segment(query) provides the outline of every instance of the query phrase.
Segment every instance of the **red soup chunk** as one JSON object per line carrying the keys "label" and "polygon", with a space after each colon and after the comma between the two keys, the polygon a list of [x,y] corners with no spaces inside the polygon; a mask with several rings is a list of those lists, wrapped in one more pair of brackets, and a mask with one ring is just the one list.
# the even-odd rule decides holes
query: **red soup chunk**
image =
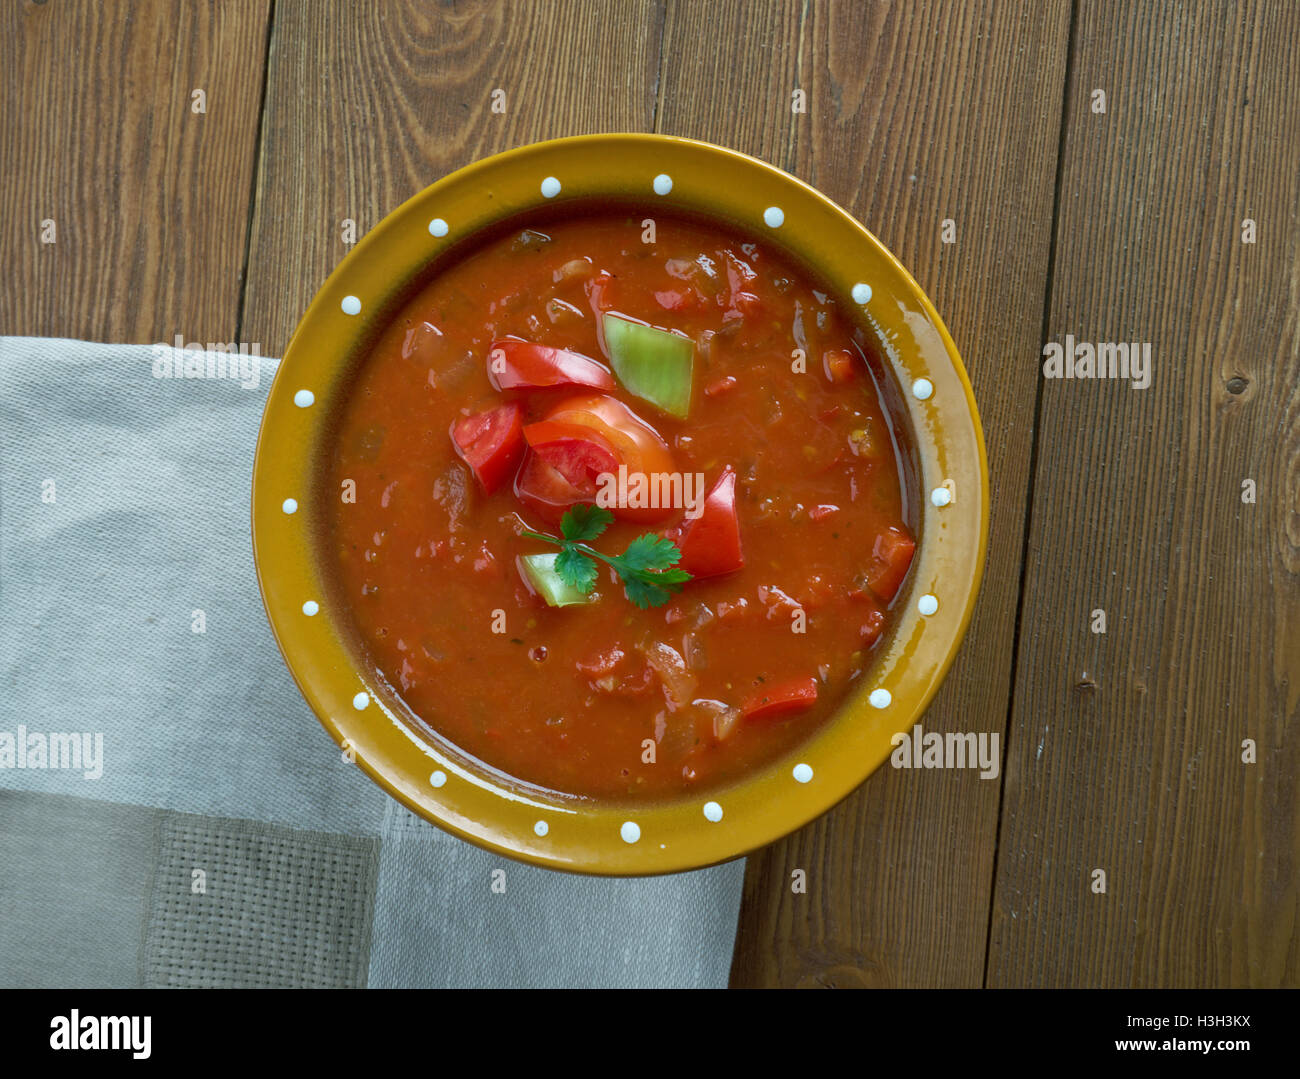
{"label": "red soup chunk", "polygon": [[905,517],[899,446],[878,395],[863,336],[819,285],[773,250],[704,225],[657,216],[655,243],[644,243],[640,218],[610,213],[538,224],[488,244],[440,273],[386,329],[359,373],[327,465],[331,491],[326,562],[372,664],[430,733],[516,780],[566,794],[610,799],[669,798],[733,782],[794,749],[833,715],[873,657],[903,596],[917,541]]}

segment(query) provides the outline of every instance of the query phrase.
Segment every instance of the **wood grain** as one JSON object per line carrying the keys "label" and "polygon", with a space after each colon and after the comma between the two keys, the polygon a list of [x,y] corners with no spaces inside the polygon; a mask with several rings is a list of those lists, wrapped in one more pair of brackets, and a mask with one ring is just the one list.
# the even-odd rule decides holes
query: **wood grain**
{"label": "wood grain", "polygon": [[[671,2],[667,9],[659,125],[665,132],[711,139],[772,161],[819,187],[861,219],[906,263],[937,303],[964,354],[984,416],[995,486],[990,555],[980,606],[962,654],[924,722],[929,729],[1003,732],[1008,712],[1011,649],[1023,537],[1037,350],[1042,313],[1069,22],[1068,3],[1047,4],[1030,16],[993,4],[774,4],[761,8]],[[974,986],[982,983],[1000,783],[965,773],[905,773],[885,769],[827,817],[750,859],[731,981],[736,985]],[[790,873],[799,867],[809,874],[808,895],[791,894]],[[808,113],[794,114],[791,93],[798,87],[807,91]],[[941,221],[956,222],[957,243],[940,243]]]}
{"label": "wood grain", "polygon": [[[995,986],[1272,986],[1300,984],[1296,873],[1300,858],[1300,747],[1286,736],[1300,715],[1300,233],[1300,53],[1300,9],[1290,3],[1135,5],[1110,0],[1082,5],[1072,79],[1048,339],[1150,341],[1155,375],[1148,390],[1110,381],[1045,381],[988,979]],[[1090,611],[1107,614],[1106,634],[1090,633]],[[1255,245],[1240,242],[1247,217],[1259,223]],[[1242,504],[1242,481],[1257,482],[1258,503]],[[1258,763],[1242,763],[1242,742],[1257,743]],[[1095,868],[1106,871],[1106,894],[1090,890]],[[1106,91],[1106,113],[1092,112],[1093,89]]]}
{"label": "wood grain", "polygon": [[[4,182],[0,186],[0,259],[6,267],[6,287],[0,295],[0,333],[146,342],[171,339],[229,341],[234,331],[247,229],[268,15],[267,0],[228,4],[174,4],[163,0],[106,6],[87,2],[6,5],[0,20],[0,115],[0,161],[4,161]],[[192,90],[206,91],[206,114],[192,112]],[[55,243],[42,243],[42,221],[53,220]]]}
{"label": "wood grain", "polygon": [[[618,4],[569,0],[522,4],[487,1],[449,4],[385,3],[382,7],[345,2],[278,5],[273,29],[264,137],[253,231],[244,336],[264,343],[263,353],[279,355],[313,294],[349,248],[343,241],[342,221],[355,220],[358,238],[402,202],[448,172],[492,153],[543,139],[590,132],[647,129],[652,124],[662,5],[652,0]],[[491,112],[492,92],[505,91],[505,113]]]}

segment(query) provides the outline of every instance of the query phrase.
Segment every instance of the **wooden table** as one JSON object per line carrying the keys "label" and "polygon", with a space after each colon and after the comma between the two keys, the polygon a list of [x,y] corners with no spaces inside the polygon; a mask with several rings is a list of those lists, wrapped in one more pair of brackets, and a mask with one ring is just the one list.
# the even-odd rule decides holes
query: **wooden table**
{"label": "wooden table", "polygon": [[[988,440],[993,510],[987,574],[975,621],[925,728],[1000,732],[1006,761],[997,782],[968,771],[881,771],[828,816],[749,860],[733,973],[736,986],[1272,986],[1300,984],[1300,744],[1285,741],[1300,708],[1300,7],[1289,0],[844,3],[693,0],[401,3],[280,1],[100,4],[90,1],[7,4],[1,17],[0,183],[0,332],[120,341],[249,341],[278,356],[311,295],[346,252],[345,221],[361,232],[447,171],[510,146],[587,131],[648,130],[698,137],[754,154],[805,179],[848,208],[904,260],[943,313],[972,376]],[[1044,378],[1042,345],[1071,334],[1080,341],[1147,341],[1153,348],[1153,384]],[[793,869],[807,872],[807,894],[791,894]]]}

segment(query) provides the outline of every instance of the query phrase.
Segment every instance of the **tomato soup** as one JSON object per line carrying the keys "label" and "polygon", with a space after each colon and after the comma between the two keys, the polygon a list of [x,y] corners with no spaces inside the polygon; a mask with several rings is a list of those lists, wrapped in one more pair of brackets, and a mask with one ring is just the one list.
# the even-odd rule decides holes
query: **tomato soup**
{"label": "tomato soup", "polygon": [[900,451],[864,348],[871,349],[831,296],[776,250],[692,220],[609,211],[537,222],[496,239],[444,269],[393,320],[360,368],[324,465],[327,514],[323,556],[372,668],[430,731],[493,769],[539,789],[607,800],[661,799],[718,788],[769,763],[803,741],[836,711],[879,647],[914,552]]}

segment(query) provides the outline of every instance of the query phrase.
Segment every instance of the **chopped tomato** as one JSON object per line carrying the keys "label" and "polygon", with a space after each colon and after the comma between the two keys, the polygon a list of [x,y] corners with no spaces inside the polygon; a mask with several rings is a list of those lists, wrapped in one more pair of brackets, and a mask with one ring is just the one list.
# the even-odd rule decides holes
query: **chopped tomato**
{"label": "chopped tomato", "polygon": [[805,610],[817,610],[821,608],[836,595],[836,589],[826,578],[819,574],[812,574],[800,591],[801,605]]}
{"label": "chopped tomato", "polygon": [[915,548],[915,541],[901,526],[890,526],[876,537],[872,553],[872,559],[865,576],[866,583],[877,597],[887,604],[894,598],[910,567]]}
{"label": "chopped tomato", "polygon": [[[634,474],[644,475],[647,483],[659,484],[656,476],[674,473],[676,465],[669,447],[656,430],[620,401],[610,396],[594,394],[568,398],[557,404],[545,417],[546,421],[582,427],[600,437],[616,457],[616,465],[626,466],[629,481]],[[612,510],[616,516],[641,522],[657,521],[672,513],[674,507],[614,506]]]}
{"label": "chopped tomato", "polygon": [[605,271],[601,271],[586,282],[586,291],[594,314],[598,317],[606,311],[611,309],[614,305],[612,294],[615,279],[613,275]]}
{"label": "chopped tomato", "polygon": [[711,398],[723,395],[734,389],[738,384],[737,378],[733,376],[726,376],[711,383],[705,388],[704,392],[706,396]]}
{"label": "chopped tomato", "polygon": [[579,353],[518,340],[504,339],[493,342],[489,352],[488,373],[493,386],[498,390],[550,388],[567,386],[588,387],[600,390],[612,390],[615,386],[613,375],[603,364]]}
{"label": "chopped tomato", "polygon": [[717,604],[717,617],[724,622],[735,622],[743,620],[746,616],[749,604],[746,598],[741,597],[733,602],[723,601]]}
{"label": "chopped tomato", "polygon": [[867,591],[858,593],[851,593],[852,597],[863,603],[866,609],[859,631],[863,648],[871,648],[881,636],[886,623],[886,614]]}
{"label": "chopped tomato", "polygon": [[778,587],[769,585],[760,585],[757,590],[759,602],[764,607],[767,620],[772,621],[789,621],[797,611],[803,610],[803,606],[799,601]]}
{"label": "chopped tomato", "polygon": [[601,677],[612,673],[626,654],[619,645],[613,645],[598,652],[588,660],[582,661],[577,661],[575,665],[579,672],[591,678]]}
{"label": "chopped tomato", "polygon": [[654,681],[651,669],[642,657],[632,657],[619,646],[615,645],[595,654],[590,660],[576,662],[576,670],[586,678],[591,689],[601,693],[628,696],[642,696],[652,688]]}
{"label": "chopped tomato", "polygon": [[548,519],[558,520],[566,509],[576,503],[592,501],[596,495],[600,475],[616,473],[619,462],[610,444],[592,429],[575,424],[545,421],[524,427],[523,433],[530,450],[515,481],[515,494],[526,504]]}
{"label": "chopped tomato", "polygon": [[470,468],[485,492],[491,494],[511,475],[523,453],[524,445],[522,411],[518,403],[511,402],[458,420],[452,425],[451,436],[455,450]]}
{"label": "chopped tomato", "polygon": [[808,677],[761,688],[751,696],[741,709],[743,719],[747,721],[762,721],[787,717],[807,710],[816,703],[818,695],[817,679]]}
{"label": "chopped tomato", "polygon": [[810,508],[808,512],[810,520],[815,522],[820,521],[840,511],[839,507],[832,504],[820,504]]}
{"label": "chopped tomato", "polygon": [[698,578],[726,574],[743,568],[744,561],[735,502],[736,473],[727,465],[707,494],[699,518],[686,520],[668,535],[683,553],[678,566]]}
{"label": "chopped tomato", "polygon": [[729,306],[736,307],[736,299],[741,292],[748,291],[750,286],[756,281],[758,275],[749,265],[730,251],[724,251],[723,256],[726,266],[729,290]]}
{"label": "chopped tomato", "polygon": [[849,351],[842,349],[829,349],[823,355],[823,363],[825,372],[830,381],[834,383],[842,383],[850,381],[853,376],[853,357]]}
{"label": "chopped tomato", "polygon": [[685,619],[687,615],[687,611],[679,601],[667,604],[663,609],[665,623],[669,625],[675,624]]}
{"label": "chopped tomato", "polygon": [[481,541],[472,563],[472,568],[475,573],[491,577],[498,580],[506,578],[504,568],[486,541]]}
{"label": "chopped tomato", "polygon": [[544,420],[526,425],[523,429],[524,438],[530,448],[540,449],[554,444],[575,441],[581,441],[601,448],[603,452],[612,457],[613,451],[608,442],[596,432],[589,427],[574,423],[549,420]]}
{"label": "chopped tomato", "polygon": [[697,297],[693,290],[688,289],[672,289],[656,291],[654,294],[657,304],[662,308],[669,311],[680,311],[693,309],[699,307]]}

